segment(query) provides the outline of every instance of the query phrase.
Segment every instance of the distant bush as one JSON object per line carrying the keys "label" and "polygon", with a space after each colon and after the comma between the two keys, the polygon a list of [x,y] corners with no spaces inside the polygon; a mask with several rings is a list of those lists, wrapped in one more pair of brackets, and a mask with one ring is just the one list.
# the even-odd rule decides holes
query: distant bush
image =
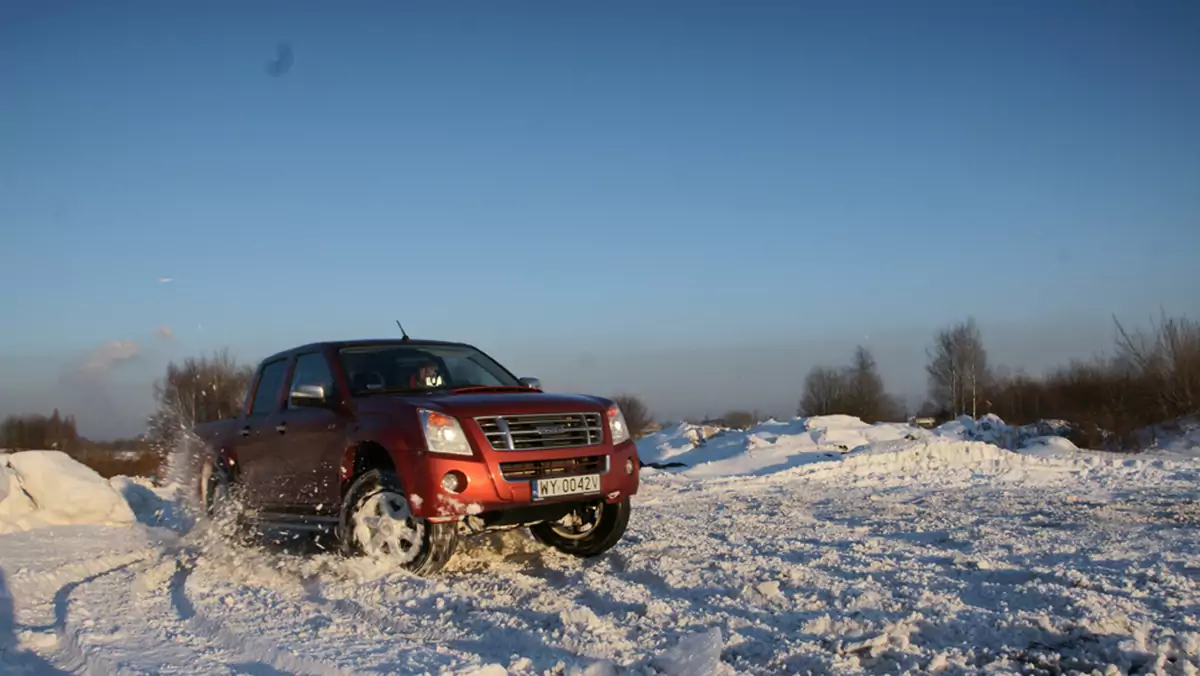
{"label": "distant bush", "polygon": [[989,390],[990,410],[1011,424],[1028,424],[1044,419],[1062,419],[1072,423],[1069,438],[1079,447],[1114,450],[1133,450],[1142,444],[1136,433],[1142,428],[1200,412],[1200,322],[1172,318],[1163,320],[1149,335],[1130,334],[1118,323],[1118,338],[1115,356],[1084,361],[1077,360],[1038,379],[1022,374],[996,379]]}
{"label": "distant bush", "polygon": [[77,432],[75,418],[71,415],[62,416],[57,408],[50,417],[39,414],[10,415],[0,423],[0,448],[15,450],[42,450],[53,449],[65,451],[74,450],[87,441],[80,438]]}
{"label": "distant bush", "polygon": [[745,430],[752,428],[758,422],[758,418],[753,412],[734,410],[726,413],[723,418],[723,421],[726,426],[736,429]]}
{"label": "distant bush", "polygon": [[139,451],[117,452],[106,450],[87,450],[69,453],[75,460],[91,468],[105,478],[110,478],[121,475],[146,477],[155,480],[161,478],[162,462],[162,455],[153,451]]}

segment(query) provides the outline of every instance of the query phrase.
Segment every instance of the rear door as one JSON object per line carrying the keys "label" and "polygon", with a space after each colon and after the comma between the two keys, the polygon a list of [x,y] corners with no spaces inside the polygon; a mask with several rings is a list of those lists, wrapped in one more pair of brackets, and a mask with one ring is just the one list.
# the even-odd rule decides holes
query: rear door
{"label": "rear door", "polygon": [[307,512],[317,505],[327,508],[318,511],[336,510],[340,496],[338,473],[348,417],[337,412],[333,403],[342,400],[334,380],[333,373],[323,351],[298,353],[287,390],[289,393],[304,385],[322,387],[326,394],[325,405],[300,404],[285,397],[280,421],[284,429],[280,461],[287,466],[283,486],[289,506],[303,508]]}
{"label": "rear door", "polygon": [[248,506],[257,508],[279,503],[281,472],[286,465],[275,455],[278,443],[283,387],[287,370],[288,360],[284,357],[263,364],[253,389],[251,402],[236,444],[238,462],[240,466],[239,480],[245,489]]}

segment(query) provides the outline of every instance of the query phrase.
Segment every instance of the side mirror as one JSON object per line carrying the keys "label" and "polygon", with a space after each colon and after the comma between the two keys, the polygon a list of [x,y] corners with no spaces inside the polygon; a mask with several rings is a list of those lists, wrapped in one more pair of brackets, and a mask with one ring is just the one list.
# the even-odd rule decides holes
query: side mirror
{"label": "side mirror", "polygon": [[298,407],[321,407],[327,404],[325,387],[321,385],[300,385],[291,391],[289,398],[291,405]]}
{"label": "side mirror", "polygon": [[519,379],[520,384],[530,389],[542,390],[542,385],[539,378],[532,377],[523,377]]}

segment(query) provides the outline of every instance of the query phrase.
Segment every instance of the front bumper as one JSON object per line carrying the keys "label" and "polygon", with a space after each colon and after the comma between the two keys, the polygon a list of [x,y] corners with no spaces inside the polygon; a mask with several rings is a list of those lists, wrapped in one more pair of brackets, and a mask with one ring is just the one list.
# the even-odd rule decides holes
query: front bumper
{"label": "front bumper", "polygon": [[[456,519],[468,515],[476,515],[538,505],[590,501],[598,499],[614,502],[636,493],[639,485],[639,466],[635,444],[631,440],[615,446],[607,443],[591,446],[550,450],[524,451],[495,451],[473,439],[474,454],[470,457],[435,454],[422,451],[410,459],[404,481],[413,515],[436,521]],[[599,455],[607,460],[600,470],[600,490],[596,492],[534,500],[531,479],[508,479],[501,473],[501,463],[521,463],[585,458]],[[466,478],[466,487],[459,494],[445,491],[442,484],[443,476],[455,470]]]}

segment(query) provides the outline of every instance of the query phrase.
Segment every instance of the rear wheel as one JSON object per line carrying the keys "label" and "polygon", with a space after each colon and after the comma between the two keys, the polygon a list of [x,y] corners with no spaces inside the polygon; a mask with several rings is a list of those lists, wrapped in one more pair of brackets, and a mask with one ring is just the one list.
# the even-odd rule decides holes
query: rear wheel
{"label": "rear wheel", "polygon": [[618,543],[626,530],[631,508],[629,498],[625,497],[620,502],[610,503],[602,501],[582,504],[573,511],[557,521],[539,523],[530,528],[532,535],[542,543],[568,554],[581,557],[591,557],[604,553]]}
{"label": "rear wheel", "polygon": [[365,472],[353,482],[346,494],[339,519],[338,534],[343,554],[361,556],[394,564],[420,576],[429,576],[441,570],[450,559],[457,547],[458,535],[456,523],[433,523],[413,515],[404,491],[394,471],[377,469]]}
{"label": "rear wheel", "polygon": [[242,505],[237,485],[220,462],[215,458],[205,468],[202,478],[204,488],[202,502],[204,514],[214,525],[218,533],[238,543],[243,543],[247,540],[248,532],[242,512]]}

